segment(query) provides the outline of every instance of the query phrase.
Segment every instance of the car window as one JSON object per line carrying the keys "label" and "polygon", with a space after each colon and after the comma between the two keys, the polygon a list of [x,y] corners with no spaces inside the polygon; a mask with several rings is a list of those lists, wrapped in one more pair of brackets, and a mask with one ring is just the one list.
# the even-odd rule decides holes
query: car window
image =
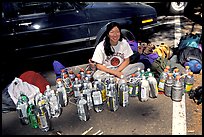
{"label": "car window", "polygon": [[3,2],[2,6],[3,12],[3,17],[7,18],[11,18],[20,16],[24,16],[36,14],[44,14],[48,13],[64,11],[68,10],[72,10],[75,8],[68,2]]}

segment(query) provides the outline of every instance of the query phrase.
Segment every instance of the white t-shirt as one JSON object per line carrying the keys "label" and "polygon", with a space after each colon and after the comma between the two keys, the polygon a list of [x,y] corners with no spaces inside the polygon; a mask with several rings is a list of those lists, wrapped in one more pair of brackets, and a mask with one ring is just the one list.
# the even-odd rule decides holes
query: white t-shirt
{"label": "white t-shirt", "polygon": [[97,63],[105,65],[108,68],[116,68],[121,65],[121,64],[124,60],[125,59],[131,56],[132,54],[133,56],[133,52],[130,46],[126,40],[124,39],[121,40],[123,41],[118,41],[118,44],[116,46],[112,46],[110,47],[114,49],[111,50],[116,52],[114,54],[110,56],[106,56],[104,49],[104,40],[102,41],[97,45],[93,55],[92,60],[96,62]]}

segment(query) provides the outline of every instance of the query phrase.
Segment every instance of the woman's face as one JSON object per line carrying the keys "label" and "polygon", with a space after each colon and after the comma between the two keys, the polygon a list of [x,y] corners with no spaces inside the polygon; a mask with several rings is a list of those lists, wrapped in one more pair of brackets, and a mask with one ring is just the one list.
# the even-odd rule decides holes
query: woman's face
{"label": "woman's face", "polygon": [[110,43],[114,45],[116,45],[118,42],[120,38],[120,31],[117,26],[116,26],[112,28],[109,33]]}

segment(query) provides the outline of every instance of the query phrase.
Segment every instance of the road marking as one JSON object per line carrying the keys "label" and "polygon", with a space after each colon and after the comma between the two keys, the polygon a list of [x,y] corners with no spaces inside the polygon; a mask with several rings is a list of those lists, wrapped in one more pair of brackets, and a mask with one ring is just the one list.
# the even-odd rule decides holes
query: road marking
{"label": "road marking", "polygon": [[[182,97],[182,100],[179,102],[177,102],[173,101],[173,108],[172,129],[172,135],[186,135],[187,131],[186,126],[186,114],[185,97],[185,93]],[[181,37],[181,31],[180,20],[180,16],[175,16],[175,36],[174,47],[178,47],[178,44]]]}

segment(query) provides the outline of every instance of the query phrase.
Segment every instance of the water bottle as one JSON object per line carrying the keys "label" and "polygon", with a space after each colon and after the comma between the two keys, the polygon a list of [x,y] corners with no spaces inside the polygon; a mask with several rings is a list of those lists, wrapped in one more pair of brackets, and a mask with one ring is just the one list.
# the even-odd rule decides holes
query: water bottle
{"label": "water bottle", "polygon": [[119,105],[123,106],[121,107],[126,107],[129,103],[129,89],[127,83],[127,81],[124,77],[124,75],[121,75],[121,77],[118,82],[118,86],[119,98]]}
{"label": "water bottle", "polygon": [[85,76],[86,78],[87,76],[88,80],[92,82],[93,80],[93,75],[91,71],[89,70],[87,70]]}
{"label": "water bottle", "polygon": [[54,90],[52,90],[50,91],[51,95],[49,97],[50,113],[53,118],[58,117],[61,115],[62,111],[61,105],[60,105],[58,96],[56,95]]}
{"label": "water bottle", "polygon": [[74,97],[77,101],[77,99],[82,92],[82,82],[76,77],[73,83],[73,88],[72,86],[74,94]]}
{"label": "water bottle", "polygon": [[168,75],[165,82],[164,88],[164,92],[166,96],[171,97],[172,93],[172,88],[174,80],[174,78],[172,74],[173,73],[168,73]]}
{"label": "water bottle", "polygon": [[77,104],[76,102],[77,108],[77,110],[79,118],[81,121],[88,121],[90,118],[89,110],[88,109],[87,100],[85,100],[82,94],[80,94],[78,99],[77,100]]}
{"label": "water bottle", "polygon": [[149,77],[147,79],[149,83],[150,88],[150,92],[149,97],[153,98],[157,98],[158,94],[158,86],[157,81],[155,77],[153,77],[152,73],[149,73]]}
{"label": "water bottle", "polygon": [[61,69],[61,77],[64,82],[65,77],[64,79],[65,74],[69,74],[68,73],[66,69]]}
{"label": "water bottle", "polygon": [[[90,111],[93,107],[93,103],[91,95],[92,90],[92,86],[90,87],[88,82],[84,82],[83,85],[82,92],[83,96],[87,102],[88,108]],[[87,79],[87,78],[88,77],[84,78]]]}
{"label": "water bottle", "polygon": [[194,81],[193,72],[188,72],[188,75],[185,77],[184,82],[184,90],[185,88],[184,92],[186,92],[186,93],[191,91],[192,87],[194,83]]}
{"label": "water bottle", "polygon": [[158,90],[159,92],[157,93],[161,94],[164,93],[164,87],[165,81],[167,77],[167,73],[168,71],[169,70],[165,69],[164,70],[161,74],[159,78]]}
{"label": "water bottle", "polygon": [[65,74],[64,77],[64,86],[67,93],[68,97],[72,95],[73,94],[72,87],[72,82],[68,75],[69,74]]}
{"label": "water bottle", "polygon": [[142,76],[142,80],[140,82],[139,86],[139,90],[138,97],[141,102],[144,102],[148,100],[149,99],[150,89],[149,83],[148,80],[146,80],[145,76]]}
{"label": "water bottle", "polygon": [[139,83],[138,83],[136,78],[136,74],[134,74],[136,73],[132,74],[128,81],[129,92],[129,96],[132,97],[136,97],[138,93],[138,89]]}
{"label": "water bottle", "polygon": [[93,84],[96,84],[98,89],[100,90],[102,95],[102,99],[103,103],[106,102],[106,89],[105,85],[102,81],[101,78],[97,78],[97,80],[95,80]]}
{"label": "water bottle", "polygon": [[57,90],[59,97],[59,102],[61,105],[61,107],[64,107],[68,105],[68,98],[66,90],[62,82],[63,81],[57,81]]}
{"label": "water bottle", "polygon": [[74,70],[69,70],[68,73],[69,77],[73,83],[73,81],[74,81],[76,76],[73,71]]}
{"label": "water bottle", "polygon": [[104,106],[102,98],[102,94],[100,90],[98,89],[96,84],[94,84],[93,87],[93,89],[91,93],[92,98],[93,102],[93,107],[95,112],[102,112],[104,108]]}
{"label": "water bottle", "polygon": [[48,111],[45,105],[46,105],[46,101],[42,98],[40,98],[40,100],[38,102],[37,109],[37,113],[38,125],[41,130],[41,131],[46,132],[50,130],[51,128],[51,122],[49,118]]}
{"label": "water bottle", "polygon": [[[43,100],[44,101],[44,104],[47,110],[48,115],[49,119],[51,119],[51,113],[50,113],[49,97],[47,97],[43,94],[42,93],[39,94],[39,97],[37,101],[37,103],[39,103],[39,101]],[[50,94],[50,93],[49,94]],[[49,96],[50,96],[50,95]]]}
{"label": "water bottle", "polygon": [[173,71],[173,76],[175,79],[177,75],[181,75],[178,68],[175,68]]}
{"label": "water bottle", "polygon": [[20,123],[23,125],[28,125],[29,123],[28,117],[27,113],[28,103],[29,100],[27,96],[22,93],[20,93],[20,97],[19,95],[17,103],[16,107],[17,105],[16,109],[18,116],[20,120]]}
{"label": "water bottle", "polygon": [[150,72],[152,75],[153,76],[154,76],[150,69],[151,68],[147,68],[147,70],[144,74],[147,80],[147,77],[148,79]]}
{"label": "water bottle", "polygon": [[37,113],[36,106],[32,104],[29,104],[28,106],[27,113],[30,127],[34,128],[38,128]]}
{"label": "water bottle", "polygon": [[174,81],[172,89],[172,93],[171,97],[173,101],[177,101],[178,102],[182,100],[183,91],[184,89],[182,83],[182,82],[179,75],[175,77],[177,78],[174,80]]}
{"label": "water bottle", "polygon": [[85,72],[83,68],[80,68],[79,74],[80,74],[82,81],[85,77]]}
{"label": "water bottle", "polygon": [[118,94],[117,90],[116,85],[114,82],[113,77],[112,79],[111,77],[110,82],[107,88],[107,106],[109,110],[114,112],[114,111],[118,110],[119,106]]}

